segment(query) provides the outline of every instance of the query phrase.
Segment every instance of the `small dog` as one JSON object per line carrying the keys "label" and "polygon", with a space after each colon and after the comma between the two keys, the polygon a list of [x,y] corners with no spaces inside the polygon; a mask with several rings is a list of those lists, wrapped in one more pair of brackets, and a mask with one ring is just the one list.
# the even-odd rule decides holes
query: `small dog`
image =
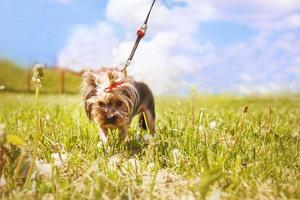
{"label": "small dog", "polygon": [[149,88],[145,83],[134,81],[132,77],[126,75],[117,69],[102,68],[98,71],[88,71],[83,74],[83,81],[81,87],[82,94],[84,102],[85,111],[90,121],[94,121],[98,125],[100,138],[104,144],[107,142],[108,129],[119,129],[122,136],[127,143],[130,139],[130,134],[128,129],[134,116],[139,115],[139,125],[145,130],[148,128],[151,134],[155,134],[155,107],[153,94]]}

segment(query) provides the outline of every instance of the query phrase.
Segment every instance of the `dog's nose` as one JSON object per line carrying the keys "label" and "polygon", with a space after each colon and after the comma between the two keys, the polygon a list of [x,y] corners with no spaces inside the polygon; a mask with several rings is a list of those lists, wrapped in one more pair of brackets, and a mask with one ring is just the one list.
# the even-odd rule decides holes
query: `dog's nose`
{"label": "dog's nose", "polygon": [[108,122],[106,123],[112,124],[116,122],[117,118],[117,116],[113,115],[115,116],[107,117],[106,121]]}

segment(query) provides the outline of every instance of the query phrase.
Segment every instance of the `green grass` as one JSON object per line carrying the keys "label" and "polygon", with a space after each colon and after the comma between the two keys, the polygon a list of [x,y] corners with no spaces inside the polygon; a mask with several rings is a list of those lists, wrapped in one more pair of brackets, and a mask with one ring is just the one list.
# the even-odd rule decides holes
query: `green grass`
{"label": "green grass", "polygon": [[5,90],[10,91],[26,91],[27,89],[27,75],[28,75],[26,71],[18,66],[18,65],[7,60],[0,60],[0,86],[5,86]]}
{"label": "green grass", "polygon": [[[32,69],[27,69],[12,62],[7,60],[0,60],[0,86],[5,86],[5,91],[24,92],[28,92],[28,84],[30,81]],[[61,93],[60,83],[61,75],[59,71],[48,68],[44,70],[44,74],[43,86],[45,86],[40,89],[42,93]],[[65,84],[64,93],[78,93],[81,80],[80,77],[66,70],[65,75]],[[35,89],[31,88],[31,92]]]}
{"label": "green grass", "polygon": [[[219,196],[223,199],[243,199],[247,198],[264,199],[300,199],[300,96],[260,97],[208,96],[198,96],[183,98],[156,98],[157,112],[157,137],[149,142],[140,138],[147,133],[136,128],[136,121],[130,128],[135,137],[128,146],[118,140],[116,133],[111,133],[109,147],[97,146],[99,140],[95,124],[89,123],[83,111],[79,95],[40,95],[40,110],[41,118],[40,125],[42,136],[39,143],[38,157],[45,162],[52,164],[52,174],[48,177],[36,175],[29,188],[24,188],[20,181],[17,185],[11,176],[14,165],[6,165],[5,174],[7,185],[1,188],[1,198],[6,199],[24,199],[48,197],[53,196],[58,199],[177,199],[215,197]],[[35,132],[34,101],[34,96],[29,94],[22,94],[0,93],[0,123],[5,124],[6,134],[16,134],[25,140],[25,144],[21,148],[30,155],[33,149],[32,139]],[[51,155],[55,150],[67,155],[66,165],[55,167]],[[247,112],[243,112],[243,106],[248,106]]]}

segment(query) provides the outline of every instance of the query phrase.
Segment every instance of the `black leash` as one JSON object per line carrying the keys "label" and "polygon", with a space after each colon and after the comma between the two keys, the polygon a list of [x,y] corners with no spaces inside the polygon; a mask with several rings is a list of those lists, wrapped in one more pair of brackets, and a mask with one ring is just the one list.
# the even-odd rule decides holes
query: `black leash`
{"label": "black leash", "polygon": [[149,17],[153,7],[156,0],[153,0],[152,4],[145,20],[142,26],[138,29],[137,34],[137,38],[134,45],[132,50],[123,69],[121,70],[127,77],[127,68],[130,64],[132,60],[139,43],[142,38],[144,37],[147,30],[147,25]]}

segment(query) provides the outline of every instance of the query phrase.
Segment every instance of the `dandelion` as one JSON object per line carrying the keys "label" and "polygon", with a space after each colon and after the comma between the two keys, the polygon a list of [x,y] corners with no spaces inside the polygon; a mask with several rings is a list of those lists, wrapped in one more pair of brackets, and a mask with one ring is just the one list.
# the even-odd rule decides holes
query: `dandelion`
{"label": "dandelion", "polygon": [[42,86],[41,85],[41,84],[44,74],[43,72],[44,66],[43,64],[36,64],[34,67],[33,71],[32,80],[31,78],[32,83],[36,85],[38,87]]}
{"label": "dandelion", "polygon": [[3,174],[0,178],[0,188],[3,187],[5,187],[7,183],[5,178]]}
{"label": "dandelion", "polygon": [[44,117],[45,121],[49,121],[50,117],[51,116],[47,113]]}
{"label": "dandelion", "polygon": [[35,163],[37,156],[38,147],[39,139],[41,134],[40,123],[40,117],[38,105],[39,89],[41,87],[41,83],[44,75],[43,71],[44,65],[42,64],[36,64],[33,69],[32,82],[36,87],[35,94],[35,106],[36,128],[35,133],[33,137],[34,149],[33,153],[32,162],[29,169],[28,175],[25,182],[25,187],[28,187],[30,183],[32,174],[34,169]]}
{"label": "dandelion", "polygon": [[209,125],[210,129],[214,129],[218,126],[217,125],[216,121],[213,121],[209,123]]}
{"label": "dandelion", "polygon": [[180,150],[176,149],[173,149],[171,153],[172,153],[173,160],[176,165],[179,163],[179,159],[181,155],[181,154]]}
{"label": "dandelion", "polygon": [[111,156],[108,162],[108,166],[110,170],[116,170],[118,166],[121,161],[122,160],[120,155],[116,154],[117,155],[113,155],[112,158]]}
{"label": "dandelion", "polygon": [[205,128],[201,125],[199,125],[198,129],[200,133],[204,133],[205,132]]}
{"label": "dandelion", "polygon": [[209,200],[220,200],[221,198],[221,191],[217,189],[214,189],[207,198]]}
{"label": "dandelion", "polygon": [[183,194],[180,198],[182,200],[195,200],[196,199],[191,191],[187,191],[187,192]]}
{"label": "dandelion", "polygon": [[54,166],[58,167],[59,168],[63,167],[65,164],[67,159],[67,155],[65,154],[56,153],[52,153],[51,156],[54,162]]}
{"label": "dandelion", "polygon": [[8,143],[16,146],[20,146],[24,144],[24,142],[19,136],[13,135],[8,135],[6,138]]}
{"label": "dandelion", "polygon": [[134,140],[137,141],[139,141],[140,140],[140,136],[137,134],[134,135]]}
{"label": "dandelion", "polygon": [[43,163],[42,161],[38,160],[37,159],[36,164],[37,170],[40,176],[47,178],[51,177],[52,171],[52,167],[50,163]]}
{"label": "dandelion", "polygon": [[243,108],[242,106],[242,111],[243,113],[247,113],[248,111],[248,106],[244,106]]}
{"label": "dandelion", "polygon": [[104,143],[103,145],[103,142],[98,142],[96,146],[98,147],[96,148],[100,148],[103,147]]}
{"label": "dandelion", "polygon": [[53,194],[49,193],[47,193],[42,196],[42,200],[54,200],[55,199]]}
{"label": "dandelion", "polygon": [[4,135],[4,133],[5,125],[4,124],[0,124],[0,137]]}
{"label": "dandelion", "polygon": [[145,142],[149,142],[153,140],[155,138],[153,136],[149,134],[145,134],[143,137],[143,140],[144,138]]}
{"label": "dandelion", "polygon": [[62,152],[64,150],[63,146],[59,143],[53,143],[51,146],[51,150],[55,152]]}
{"label": "dandelion", "polygon": [[148,164],[147,169],[148,171],[152,171],[155,167],[155,164],[152,162]]}
{"label": "dandelion", "polygon": [[125,165],[127,168],[131,168],[135,170],[136,172],[140,167],[140,163],[138,159],[132,158],[128,160]]}
{"label": "dandelion", "polygon": [[0,144],[3,144],[5,141],[6,140],[5,133],[4,128],[5,130],[5,125],[4,124],[0,124]]}

